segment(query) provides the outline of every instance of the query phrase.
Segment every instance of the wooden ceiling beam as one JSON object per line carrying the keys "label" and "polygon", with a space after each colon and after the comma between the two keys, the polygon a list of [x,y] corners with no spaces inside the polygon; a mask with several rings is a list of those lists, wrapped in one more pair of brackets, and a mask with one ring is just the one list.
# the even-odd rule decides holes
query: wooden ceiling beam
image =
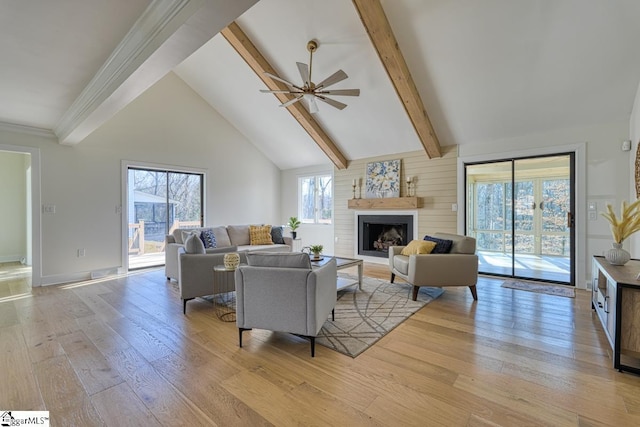
{"label": "wooden ceiling beam", "polygon": [[441,157],[441,148],[437,137],[402,53],[379,0],[353,0],[353,3],[389,77],[429,158]]}
{"label": "wooden ceiling beam", "polygon": [[[285,90],[290,89],[283,83],[274,80],[263,74],[266,72],[279,76],[263,55],[259,51],[236,22],[233,22],[220,32],[225,38],[270,90]],[[346,169],[348,165],[348,161],[344,155],[313,117],[304,107],[301,102],[296,102],[286,108],[311,137],[321,149],[330,159],[338,169]],[[275,93],[275,95],[281,103],[285,102],[293,98],[291,94]]]}

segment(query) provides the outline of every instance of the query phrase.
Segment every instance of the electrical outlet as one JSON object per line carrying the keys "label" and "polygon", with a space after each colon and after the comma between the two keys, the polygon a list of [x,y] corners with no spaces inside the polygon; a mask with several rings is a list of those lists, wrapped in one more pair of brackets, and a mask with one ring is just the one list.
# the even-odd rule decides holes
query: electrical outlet
{"label": "electrical outlet", "polygon": [[451,205],[451,210],[455,212],[458,211],[458,205],[459,204],[455,203]]}
{"label": "electrical outlet", "polygon": [[84,257],[86,253],[85,248],[82,248],[77,250],[77,257]]}
{"label": "electrical outlet", "polygon": [[55,214],[56,212],[56,205],[46,204],[44,205],[43,206],[43,212],[46,213],[51,214]]}
{"label": "electrical outlet", "polygon": [[597,212],[595,211],[589,211],[589,220],[594,221],[598,220],[597,219]]}

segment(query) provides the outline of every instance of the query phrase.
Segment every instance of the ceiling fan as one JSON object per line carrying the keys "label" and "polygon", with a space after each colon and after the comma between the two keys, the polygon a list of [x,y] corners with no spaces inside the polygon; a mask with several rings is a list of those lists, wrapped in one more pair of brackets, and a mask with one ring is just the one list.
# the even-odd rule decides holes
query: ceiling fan
{"label": "ceiling fan", "polygon": [[303,82],[301,87],[265,71],[264,74],[275,80],[279,81],[287,85],[290,88],[286,90],[261,90],[261,92],[268,93],[286,93],[295,96],[292,99],[280,105],[280,107],[286,107],[303,99],[307,101],[310,113],[314,113],[318,112],[317,99],[341,110],[348,106],[343,103],[327,97],[327,95],[338,96],[359,96],[361,90],[357,89],[347,89],[327,90],[328,87],[348,78],[347,74],[343,70],[339,70],[316,85],[312,80],[312,63],[313,53],[318,49],[318,43],[314,40],[307,42],[307,49],[310,53],[309,65],[298,62],[296,63]]}

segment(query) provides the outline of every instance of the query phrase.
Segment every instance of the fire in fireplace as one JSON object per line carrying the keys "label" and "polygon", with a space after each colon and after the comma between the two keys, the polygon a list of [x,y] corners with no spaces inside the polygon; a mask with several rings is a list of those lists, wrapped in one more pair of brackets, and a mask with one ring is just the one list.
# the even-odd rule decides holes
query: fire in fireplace
{"label": "fire in fireplace", "polygon": [[358,254],[367,256],[388,257],[388,247],[393,246],[406,245],[413,237],[413,215],[358,215]]}

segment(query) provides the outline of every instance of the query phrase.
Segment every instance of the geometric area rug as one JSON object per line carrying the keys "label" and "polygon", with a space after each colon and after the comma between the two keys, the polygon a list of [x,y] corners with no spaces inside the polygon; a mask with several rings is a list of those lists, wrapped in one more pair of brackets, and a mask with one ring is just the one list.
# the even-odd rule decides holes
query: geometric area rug
{"label": "geometric area rug", "polygon": [[[437,298],[444,292],[442,288],[421,287],[416,301],[411,301],[411,292],[412,286],[403,283],[393,284],[385,280],[363,277],[362,291],[355,285],[338,292],[338,298],[335,308],[335,321],[327,320],[316,338],[316,343],[352,357],[356,357],[408,318],[425,305]],[[357,278],[341,274],[342,277]]]}
{"label": "geometric area rug", "polygon": [[525,281],[513,280],[505,280],[501,286],[505,288],[509,288],[551,295],[564,297],[575,298],[575,288],[573,287],[556,285],[534,283]]}

